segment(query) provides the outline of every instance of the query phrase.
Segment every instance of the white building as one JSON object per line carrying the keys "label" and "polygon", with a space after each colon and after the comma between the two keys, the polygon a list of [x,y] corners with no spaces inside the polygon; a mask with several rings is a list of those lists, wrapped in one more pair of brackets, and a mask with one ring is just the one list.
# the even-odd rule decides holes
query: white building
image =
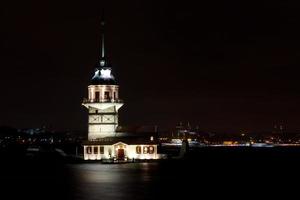
{"label": "white building", "polygon": [[105,160],[109,159],[120,160],[136,160],[155,159],[159,159],[163,156],[157,153],[157,143],[153,141],[144,139],[143,140],[134,138],[103,138],[102,140],[92,141],[87,141],[84,145],[84,160]]}
{"label": "white building", "polygon": [[[147,137],[116,137],[116,129],[118,126],[118,110],[123,106],[123,102],[119,97],[119,87],[116,82],[115,78],[112,74],[112,70],[105,56],[104,41],[104,34],[102,34],[102,51],[100,60],[95,70],[95,73],[88,88],[88,98],[84,100],[82,104],[88,109],[89,116],[88,119],[88,140],[83,144],[84,148],[84,160],[91,160],[114,159],[120,160],[135,159],[156,159],[160,158],[157,152],[157,142],[153,136]],[[105,23],[101,23],[103,27]]]}

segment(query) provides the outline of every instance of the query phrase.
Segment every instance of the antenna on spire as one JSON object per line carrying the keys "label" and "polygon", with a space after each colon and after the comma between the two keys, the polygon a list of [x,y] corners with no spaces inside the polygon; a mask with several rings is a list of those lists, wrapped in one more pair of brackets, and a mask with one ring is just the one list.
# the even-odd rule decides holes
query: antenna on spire
{"label": "antenna on spire", "polygon": [[105,51],[104,36],[104,28],[105,24],[104,15],[104,9],[102,10],[101,23],[100,22],[102,31],[101,41],[102,39],[101,44],[101,58],[104,58],[105,56]]}

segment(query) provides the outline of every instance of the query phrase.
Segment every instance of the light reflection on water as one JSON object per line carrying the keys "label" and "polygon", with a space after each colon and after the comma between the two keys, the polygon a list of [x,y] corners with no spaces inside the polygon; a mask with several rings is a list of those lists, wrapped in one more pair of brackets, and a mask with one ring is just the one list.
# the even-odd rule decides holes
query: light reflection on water
{"label": "light reflection on water", "polygon": [[153,193],[151,185],[154,183],[157,177],[155,172],[158,164],[156,163],[141,163],[119,164],[107,164],[90,163],[86,164],[69,165],[69,167],[75,179],[73,187],[73,195],[74,199],[128,199],[132,198],[137,199],[146,199],[154,197],[155,193]]}

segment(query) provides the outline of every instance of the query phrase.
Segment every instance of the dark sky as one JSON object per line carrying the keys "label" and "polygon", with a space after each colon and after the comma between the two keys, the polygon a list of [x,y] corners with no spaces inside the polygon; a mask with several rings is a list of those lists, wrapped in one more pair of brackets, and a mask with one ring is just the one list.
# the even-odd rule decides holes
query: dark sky
{"label": "dark sky", "polygon": [[[106,31],[106,44],[108,56],[120,86],[120,94],[126,105],[120,110],[120,125],[152,125],[156,124],[166,127],[174,126],[180,121],[198,125],[202,130],[219,131],[262,130],[271,129],[274,124],[283,124],[288,130],[300,130],[300,80],[299,76],[300,52],[300,4],[295,1],[239,1],[145,1],[132,0],[128,1],[105,1]],[[104,3],[98,0],[80,1],[45,1],[8,1],[0,6],[1,18],[1,76],[0,125],[9,125],[17,127],[38,127],[42,125],[61,130],[87,130],[87,112],[81,104],[82,99],[87,96],[87,86],[94,66],[100,55],[100,17]]]}

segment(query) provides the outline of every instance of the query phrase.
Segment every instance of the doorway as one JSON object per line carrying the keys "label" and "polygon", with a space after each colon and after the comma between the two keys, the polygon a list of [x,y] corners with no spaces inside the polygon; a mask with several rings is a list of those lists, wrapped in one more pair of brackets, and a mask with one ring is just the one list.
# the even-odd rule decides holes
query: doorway
{"label": "doorway", "polygon": [[124,149],[120,149],[122,148],[118,149],[117,153],[118,151],[117,155],[117,159],[120,160],[124,160],[125,158],[125,153]]}

